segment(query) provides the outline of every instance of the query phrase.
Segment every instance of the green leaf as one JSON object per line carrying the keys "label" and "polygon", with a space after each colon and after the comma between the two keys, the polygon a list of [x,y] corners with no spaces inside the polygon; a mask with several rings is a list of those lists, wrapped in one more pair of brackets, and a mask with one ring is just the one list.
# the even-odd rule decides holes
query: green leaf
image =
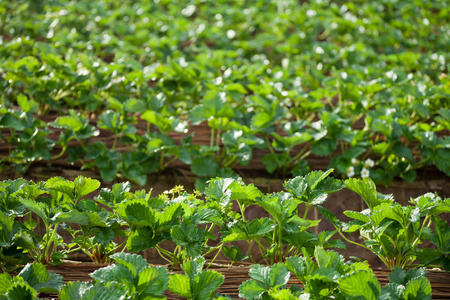
{"label": "green leaf", "polygon": [[167,289],[173,293],[180,296],[189,299],[193,298],[192,297],[191,287],[190,284],[190,280],[187,276],[180,274],[171,274],[169,277],[169,283]]}
{"label": "green leaf", "polygon": [[161,295],[166,289],[169,283],[169,274],[166,268],[161,266],[157,267],[150,266],[142,271],[138,274],[137,289],[139,291],[143,294],[140,295],[150,296],[154,296]]}
{"label": "green leaf", "polygon": [[414,278],[407,283],[404,295],[404,299],[432,299],[432,288],[430,283],[428,279],[426,277],[424,278]]}
{"label": "green leaf", "polygon": [[72,115],[70,116],[62,116],[56,119],[52,124],[52,126],[59,128],[69,129],[75,132],[79,131],[83,128],[84,124],[79,116]]}
{"label": "green leaf", "polygon": [[343,278],[339,279],[338,284],[339,284],[339,288],[344,295],[348,297],[363,297],[367,300],[376,300],[380,293],[381,288],[380,284],[377,279],[373,272],[369,272],[364,270],[361,270],[354,273]]}
{"label": "green leaf", "polygon": [[119,252],[112,255],[110,257],[115,260],[116,264],[119,264],[127,267],[127,269],[131,271],[133,275],[133,276],[137,276],[149,266],[148,262],[140,255],[136,254],[132,254],[123,252]]}
{"label": "green leaf", "polygon": [[260,298],[264,293],[268,292],[268,288],[261,282],[256,280],[248,280],[244,282],[239,286],[239,297],[246,299],[260,299]]}
{"label": "green leaf", "polygon": [[156,236],[151,228],[147,227],[138,228],[138,229],[128,237],[127,244],[127,249],[132,252],[143,251],[155,247],[161,242],[165,239],[163,235],[160,234]]}
{"label": "green leaf", "polygon": [[186,275],[191,279],[198,275],[202,272],[204,264],[205,264],[205,258],[201,257],[198,257],[198,258],[190,260],[185,261],[182,265],[182,267]]}
{"label": "green leaf", "polygon": [[7,292],[10,287],[11,287],[13,283],[12,278],[10,274],[5,272],[6,273],[0,273],[0,295],[3,293]]}
{"label": "green leaf", "polygon": [[233,263],[241,261],[247,258],[247,256],[243,253],[241,249],[234,245],[228,248],[226,245],[223,245],[222,250],[226,257],[230,259]]}
{"label": "green leaf", "polygon": [[191,167],[191,171],[195,174],[199,176],[215,177],[216,176],[218,171],[218,167],[217,163],[213,161],[211,157],[196,157],[196,158],[192,160]]}
{"label": "green leaf", "polygon": [[[10,113],[7,113],[0,117],[0,128],[11,128],[18,131],[22,131],[25,130],[26,126],[24,125],[27,124],[14,115]],[[22,114],[25,115],[25,113]]]}
{"label": "green leaf", "polygon": [[146,200],[140,199],[136,199],[120,203],[120,204],[117,210],[117,214],[123,219],[132,225],[139,226],[148,226],[152,227],[155,223],[155,212],[148,204]]}
{"label": "green leaf", "polygon": [[88,225],[89,223],[89,218],[87,214],[88,213],[77,211],[78,210],[73,210],[69,212],[65,212],[57,213],[51,220],[54,224],[66,222],[67,223],[73,223],[83,225]]}
{"label": "green leaf", "polygon": [[336,148],[337,148],[338,144],[336,139],[322,138],[312,144],[311,149],[312,153],[319,156],[324,156],[331,155]]}
{"label": "green leaf", "polygon": [[17,102],[22,109],[24,111],[28,113],[29,112],[33,112],[37,107],[37,102],[36,102],[33,100],[29,101],[27,97],[25,95],[21,94],[20,93],[17,97]]}
{"label": "green leaf", "polygon": [[307,258],[303,257],[289,257],[288,259],[287,257],[285,264],[288,270],[294,274],[297,278],[304,282],[305,282],[305,278],[311,274],[318,267],[314,264],[308,263]]}
{"label": "green leaf", "polygon": [[[280,289],[282,290],[275,289],[271,289],[268,294],[272,299],[283,300],[295,300],[302,299],[304,298],[299,298],[293,295],[291,290],[287,289]],[[310,298],[306,298],[304,299],[308,299]]]}
{"label": "green leaf", "polygon": [[230,203],[231,199],[232,191],[229,187],[235,180],[231,178],[228,178],[224,179],[214,179],[210,181],[204,192],[205,196],[218,203],[222,206],[226,206]]}
{"label": "green leaf", "polygon": [[351,178],[345,181],[345,183],[347,188],[357,193],[361,196],[371,210],[372,209],[383,201],[379,200],[377,196],[377,192],[375,183],[369,178],[359,179]]}
{"label": "green leaf", "polygon": [[65,194],[70,197],[74,202],[75,200],[75,183],[61,177],[53,177],[49,179],[48,179],[45,184],[46,188],[47,188],[51,190],[60,192]]}
{"label": "green leaf", "polygon": [[74,197],[76,201],[96,190],[100,187],[100,182],[97,180],[89,178],[87,178],[83,176],[79,176],[75,179],[74,184]]}
{"label": "green leaf", "polygon": [[34,201],[35,200],[24,199],[20,199],[20,202],[25,205],[28,209],[38,215],[47,226],[50,224],[49,214],[49,210],[48,206],[43,203]]}
{"label": "green leaf", "polygon": [[127,299],[127,292],[126,287],[116,282],[109,282],[102,284],[94,284],[86,282],[69,282],[59,293],[58,295],[61,300],[71,300],[75,299],[86,300],[122,300]]}
{"label": "green leaf", "polygon": [[218,272],[209,270],[211,271],[204,271],[199,274],[195,276],[194,280],[191,280],[191,288],[192,294],[196,297],[194,298],[200,300],[203,299],[208,299],[210,295],[222,285],[224,281],[224,276]]}
{"label": "green leaf", "polygon": [[129,287],[135,286],[134,285],[135,276],[131,270],[127,268],[127,266],[119,264],[113,264],[115,265],[108,266],[97,270],[90,274],[91,277],[99,282],[104,283],[115,281],[124,284]]}
{"label": "green leaf", "polygon": [[270,288],[274,288],[286,285],[288,282],[290,277],[290,273],[282,262],[269,267],[267,267],[260,265],[255,265],[250,269],[249,274],[250,277],[263,283]]}
{"label": "green leaf", "polygon": [[37,291],[32,288],[27,284],[22,282],[15,282],[9,289],[5,295],[7,300],[32,300],[37,299]]}
{"label": "green leaf", "polygon": [[271,219],[265,218],[258,219],[254,219],[249,222],[245,222],[241,221],[235,224],[231,229],[231,234],[226,236],[223,240],[224,243],[229,242],[243,240],[260,239],[264,235],[272,231],[275,227],[275,223]]}
{"label": "green leaf", "polygon": [[364,221],[362,222],[370,223],[371,221],[371,219],[367,216],[362,213],[353,211],[344,211],[344,215],[345,215],[350,218],[357,220]]}
{"label": "green leaf", "polygon": [[63,279],[60,275],[53,273],[49,273],[44,265],[40,263],[35,263],[31,264],[27,264],[21,271],[18,275],[24,279],[31,287],[40,292],[56,292],[60,290],[63,286]]}

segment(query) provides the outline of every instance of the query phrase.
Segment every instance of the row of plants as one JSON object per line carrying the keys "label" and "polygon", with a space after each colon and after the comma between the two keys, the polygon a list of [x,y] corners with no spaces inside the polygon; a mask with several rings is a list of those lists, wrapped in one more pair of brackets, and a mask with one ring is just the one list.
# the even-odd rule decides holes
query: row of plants
{"label": "row of plants", "polygon": [[[57,293],[60,300],[91,299],[105,300],[128,299],[166,299],[163,293],[167,290],[185,299],[194,300],[214,299],[219,300],[233,299],[229,296],[214,292],[224,283],[224,276],[216,271],[203,269],[205,261],[202,257],[184,262],[182,266],[184,273],[170,273],[164,266],[151,266],[138,254],[118,253],[112,256],[116,263],[100,269],[90,274],[94,282],[69,282],[64,285],[62,277],[54,273],[48,273],[43,264],[38,263],[28,264],[17,276],[12,277],[7,273],[0,274],[1,283],[0,290],[3,299],[13,300],[36,299],[38,292],[50,292]],[[307,299],[420,299],[431,299],[432,290],[424,268],[405,271],[397,267],[393,269],[389,277],[390,282],[383,287],[367,264],[359,262],[353,263],[346,262],[337,252],[324,250],[318,246],[312,258],[305,252],[305,256],[288,258],[285,263],[280,263],[270,266],[254,265],[249,271],[250,279],[239,285],[239,296],[245,299],[271,299],[284,300]],[[292,274],[303,283],[303,288],[293,284],[286,288]]]}
{"label": "row of plants", "polygon": [[[188,166],[199,179],[199,189],[211,177],[237,177],[235,170],[250,163],[263,164],[267,172],[282,177],[305,175],[309,170],[308,159],[315,156],[326,157],[343,178],[358,176],[371,178],[377,183],[387,184],[398,176],[408,181],[414,181],[417,170],[430,164],[450,176],[448,131],[450,127],[450,78],[447,74],[449,14],[445,3],[430,0],[407,3],[400,1],[310,1],[300,4],[296,1],[217,1],[213,4],[199,0],[167,1],[99,1],[19,0],[0,3],[0,103],[0,124],[3,155],[0,159],[1,168],[14,167],[23,172],[35,162],[65,162],[97,170],[104,180],[111,181],[120,175],[141,185],[147,183],[147,175],[164,171],[176,161]],[[196,124],[203,124],[211,130],[207,143],[196,143]],[[265,157],[252,161],[255,151],[263,151]],[[111,137],[111,144],[98,137]],[[182,133],[183,139],[174,138]]]}
{"label": "row of plants", "polygon": [[[75,252],[83,252],[96,263],[109,262],[112,254],[125,251],[133,253],[155,248],[162,258],[175,267],[187,260],[199,257],[210,257],[212,264],[221,252],[229,258],[230,264],[245,260],[255,263],[257,259],[268,265],[285,262],[288,257],[302,254],[312,256],[316,248],[346,248],[344,241],[373,252],[389,269],[419,266],[438,267],[450,271],[450,230],[448,222],[438,216],[450,212],[450,199],[442,199],[436,194],[429,193],[411,200],[409,205],[403,206],[393,200],[392,196],[379,194],[370,178],[342,180],[330,177],[331,171],[316,171],[285,181],[283,192],[264,194],[252,184],[247,185],[232,178],[212,179],[203,193],[198,192],[188,193],[180,186],[159,195],[152,195],[144,190],[131,192],[129,183],[116,184],[110,189],[104,188],[99,191],[100,183],[96,180],[79,176],[73,181],[57,177],[38,183],[21,179],[0,182],[0,216],[2,226],[0,230],[0,265],[3,270],[12,270],[22,267],[30,259],[35,262],[56,265]],[[339,219],[323,206],[329,194],[345,188],[359,193],[368,207],[361,211],[344,211],[349,220]],[[333,231],[319,231],[320,219],[309,219],[307,213],[315,208],[337,228]],[[257,207],[262,208],[268,217],[247,218],[246,211]],[[98,195],[90,199],[84,198],[95,191]],[[433,247],[424,247],[430,242]]]}

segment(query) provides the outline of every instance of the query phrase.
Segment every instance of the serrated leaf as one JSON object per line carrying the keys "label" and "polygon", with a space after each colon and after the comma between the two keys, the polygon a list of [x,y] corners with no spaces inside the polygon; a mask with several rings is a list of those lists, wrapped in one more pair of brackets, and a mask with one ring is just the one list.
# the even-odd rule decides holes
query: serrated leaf
{"label": "serrated leaf", "polygon": [[260,265],[253,265],[249,272],[250,277],[263,283],[266,287],[271,288],[279,287],[286,285],[289,280],[290,276],[290,272],[286,268],[285,264],[279,263],[268,267]]}
{"label": "serrated leaf", "polygon": [[37,291],[35,290],[27,284],[23,282],[15,282],[8,290],[6,294],[6,299],[11,300],[33,300],[37,299]]}
{"label": "serrated leaf", "polygon": [[230,203],[231,199],[232,190],[228,188],[235,180],[231,178],[227,178],[225,179],[215,179],[210,181],[204,192],[205,196],[210,198],[218,203],[222,206],[226,206]]}
{"label": "serrated leaf", "polygon": [[135,276],[132,271],[127,268],[127,266],[119,264],[113,264],[115,265],[108,266],[97,270],[90,274],[91,277],[99,282],[104,283],[114,281],[125,284],[126,286],[130,287],[134,285]]}
{"label": "serrated leaf", "polygon": [[115,260],[116,264],[119,264],[125,266],[132,272],[133,276],[138,276],[138,274],[144,270],[149,267],[149,265],[147,261],[140,255],[136,254],[132,254],[123,252],[119,252],[112,255],[110,257]]}
{"label": "serrated leaf", "polygon": [[425,276],[425,278],[421,277],[423,278],[414,278],[407,283],[404,295],[404,299],[432,299],[432,289],[431,285],[429,281]]}
{"label": "serrated leaf", "polygon": [[27,199],[20,199],[20,202],[24,205],[31,211],[38,215],[46,225],[50,225],[49,214],[49,210],[48,206],[43,203]]}
{"label": "serrated leaf", "polygon": [[138,229],[128,237],[127,244],[127,249],[132,252],[143,251],[154,247],[164,240],[164,236],[160,234],[155,236],[152,230],[148,227],[143,227]]}
{"label": "serrated leaf", "polygon": [[248,280],[244,282],[239,286],[239,297],[246,299],[259,299],[264,293],[268,291],[268,289],[262,282],[255,280]]}
{"label": "serrated leaf", "polygon": [[97,180],[89,178],[87,178],[83,176],[78,176],[74,181],[74,197],[76,201],[96,190],[100,187],[100,182]]}
{"label": "serrated leaf", "polygon": [[208,299],[210,295],[222,285],[224,281],[224,276],[218,272],[209,270],[210,271],[204,271],[199,274],[195,276],[194,280],[191,280],[191,290],[194,297],[195,295],[195,299]]}
{"label": "serrated leaf", "polygon": [[338,280],[339,288],[344,295],[348,297],[363,297],[367,300],[376,300],[380,293],[381,287],[375,275],[371,272],[361,270]]}
{"label": "serrated leaf", "polygon": [[51,220],[54,223],[62,223],[64,222],[69,223],[73,223],[83,225],[88,225],[89,223],[89,218],[87,214],[88,213],[78,211],[76,210],[71,210],[73,211],[57,213]]}
{"label": "serrated leaf", "polygon": [[0,273],[0,295],[8,290],[11,285],[13,284],[11,275],[10,274],[5,272],[6,273]]}
{"label": "serrated leaf", "polygon": [[182,297],[189,299],[192,297],[190,282],[189,278],[187,276],[180,274],[171,274],[169,277],[169,283],[167,289],[173,293]]}
{"label": "serrated leaf", "polygon": [[377,198],[377,192],[375,184],[370,178],[359,179],[351,178],[345,181],[345,183],[347,188],[357,193],[361,196],[371,210],[382,202]]}
{"label": "serrated leaf", "polygon": [[371,219],[367,216],[359,212],[353,211],[344,211],[344,215],[345,215],[350,218],[357,220],[364,221],[362,222],[370,223],[371,221]]}
{"label": "serrated leaf", "polygon": [[84,282],[70,282],[59,292],[59,298],[62,300],[71,300],[75,299],[86,300],[120,300],[127,299],[127,292],[126,287],[116,282],[110,282],[99,284],[95,284]]}
{"label": "serrated leaf", "polygon": [[166,289],[169,283],[169,275],[168,271],[165,267],[159,266],[161,267],[156,267],[150,266],[149,268],[145,269],[138,274],[137,289],[142,295],[149,296],[154,296],[161,295]]}
{"label": "serrated leaf", "polygon": [[247,256],[243,253],[241,249],[234,245],[228,248],[226,245],[223,245],[222,250],[226,257],[230,259],[233,262],[238,262],[243,260],[246,259]]}
{"label": "serrated leaf", "polygon": [[137,199],[121,203],[120,204],[117,210],[117,214],[123,219],[129,223],[133,225],[140,226],[148,226],[152,227],[155,223],[155,212],[148,204],[145,200],[141,199]]}

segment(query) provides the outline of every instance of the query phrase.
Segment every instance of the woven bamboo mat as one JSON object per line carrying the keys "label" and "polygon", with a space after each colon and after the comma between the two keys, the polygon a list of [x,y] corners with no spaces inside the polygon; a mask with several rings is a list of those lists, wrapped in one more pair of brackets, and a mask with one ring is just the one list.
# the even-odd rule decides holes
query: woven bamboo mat
{"label": "woven bamboo mat", "polygon": [[[225,280],[222,286],[216,291],[224,295],[228,295],[233,299],[239,299],[239,286],[245,281],[250,279],[248,273],[250,269],[250,264],[245,263],[238,266],[234,266],[230,268],[223,266],[220,263],[209,269],[219,272],[225,276]],[[65,282],[72,281],[93,281],[89,274],[98,269],[107,266],[107,264],[96,264],[75,263],[73,264],[66,264],[54,267],[49,267],[49,271],[57,273],[63,276]],[[427,275],[432,287],[432,299],[439,300],[450,299],[450,273],[446,273],[440,270],[427,270]],[[374,272],[381,284],[383,286],[389,282],[389,278],[390,270],[382,269],[373,269]],[[185,299],[174,294],[167,290],[164,294],[168,300],[175,299],[173,300]],[[41,293],[39,298],[44,299],[58,299],[57,295]],[[287,285],[295,284],[302,287],[302,283],[293,276]],[[178,268],[169,268],[171,273],[184,273]]]}

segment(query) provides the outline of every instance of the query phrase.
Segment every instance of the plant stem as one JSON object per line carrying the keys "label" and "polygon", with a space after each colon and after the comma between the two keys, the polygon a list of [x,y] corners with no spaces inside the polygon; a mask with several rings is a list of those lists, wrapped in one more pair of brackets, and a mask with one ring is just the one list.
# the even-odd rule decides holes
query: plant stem
{"label": "plant stem", "polygon": [[308,214],[309,209],[311,206],[311,204],[307,203],[304,204],[306,205],[305,212],[303,218],[304,219],[308,218],[307,217],[307,212]]}
{"label": "plant stem", "polygon": [[216,254],[210,263],[207,267],[207,270],[215,260],[221,251],[223,244],[216,250],[218,250]]}

